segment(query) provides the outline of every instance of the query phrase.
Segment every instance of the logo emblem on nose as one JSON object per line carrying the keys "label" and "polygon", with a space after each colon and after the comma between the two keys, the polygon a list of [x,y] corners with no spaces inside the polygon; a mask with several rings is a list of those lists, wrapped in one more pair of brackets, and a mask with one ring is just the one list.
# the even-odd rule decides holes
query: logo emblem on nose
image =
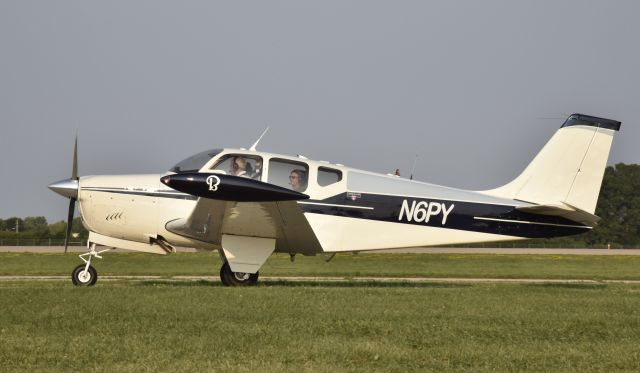
{"label": "logo emblem on nose", "polygon": [[218,177],[214,175],[211,175],[207,177],[206,181],[209,187],[209,191],[217,191],[220,181],[219,177]]}

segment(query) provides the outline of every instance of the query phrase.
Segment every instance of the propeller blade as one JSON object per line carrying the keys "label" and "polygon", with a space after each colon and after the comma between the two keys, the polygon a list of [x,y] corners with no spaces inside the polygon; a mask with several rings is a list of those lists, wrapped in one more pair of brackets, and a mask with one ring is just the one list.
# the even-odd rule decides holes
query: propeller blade
{"label": "propeller blade", "polygon": [[70,198],[70,202],[68,212],[67,226],[65,238],[64,252],[66,255],[67,251],[69,238],[71,231],[74,214],[76,198]]}
{"label": "propeller blade", "polygon": [[78,173],[77,150],[78,138],[76,133],[73,158],[72,175],[71,178],[73,180],[78,180]]}

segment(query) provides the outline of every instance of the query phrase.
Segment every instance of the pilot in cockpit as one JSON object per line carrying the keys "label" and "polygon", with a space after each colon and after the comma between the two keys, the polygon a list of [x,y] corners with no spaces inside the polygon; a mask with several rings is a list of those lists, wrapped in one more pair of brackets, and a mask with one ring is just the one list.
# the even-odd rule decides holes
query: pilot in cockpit
{"label": "pilot in cockpit", "polygon": [[229,173],[234,176],[237,176],[249,178],[252,177],[253,171],[251,164],[247,161],[245,157],[238,156],[233,159]]}

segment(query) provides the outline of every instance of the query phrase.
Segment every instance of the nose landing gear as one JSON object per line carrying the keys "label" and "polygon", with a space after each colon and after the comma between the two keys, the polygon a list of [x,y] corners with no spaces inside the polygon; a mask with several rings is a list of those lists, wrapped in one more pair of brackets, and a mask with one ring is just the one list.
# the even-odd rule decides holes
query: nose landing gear
{"label": "nose landing gear", "polygon": [[[78,256],[86,263],[76,267],[72,272],[71,277],[72,283],[77,286],[92,286],[96,283],[98,278],[98,274],[95,268],[91,264],[92,258],[95,257],[101,259],[103,258],[99,254],[110,250],[112,249],[107,249],[96,252],[96,244],[91,242],[90,250],[88,253],[82,254]],[[87,260],[84,258],[88,256]]]}

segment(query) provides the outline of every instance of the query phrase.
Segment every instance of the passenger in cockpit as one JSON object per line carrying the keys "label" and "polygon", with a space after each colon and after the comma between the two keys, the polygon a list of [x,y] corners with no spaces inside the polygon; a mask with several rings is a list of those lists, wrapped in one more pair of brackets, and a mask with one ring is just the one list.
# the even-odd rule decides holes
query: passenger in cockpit
{"label": "passenger in cockpit", "polygon": [[307,185],[306,174],[305,170],[299,169],[295,169],[291,171],[289,178],[289,183],[294,191],[301,192],[305,190]]}

